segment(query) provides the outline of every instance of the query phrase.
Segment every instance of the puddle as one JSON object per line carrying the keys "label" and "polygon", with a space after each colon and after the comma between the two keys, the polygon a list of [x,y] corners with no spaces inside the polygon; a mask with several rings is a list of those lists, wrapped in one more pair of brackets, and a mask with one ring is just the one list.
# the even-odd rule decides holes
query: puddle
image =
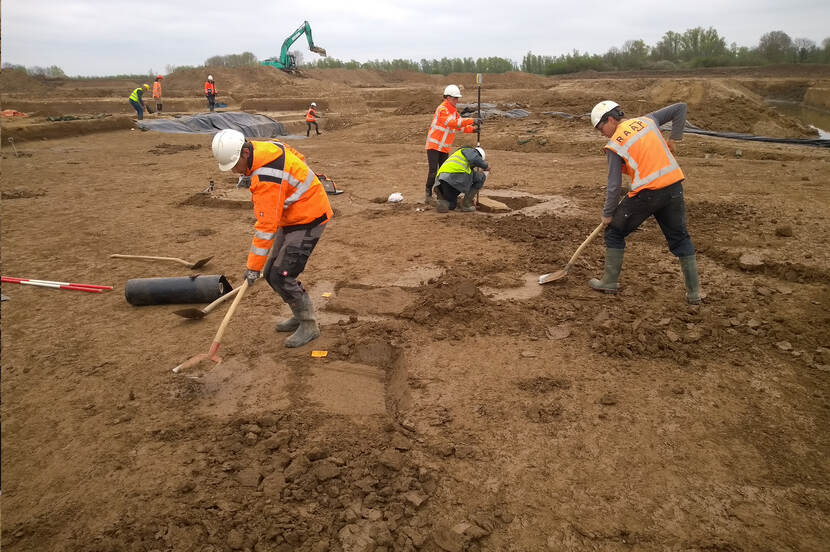
{"label": "puddle", "polygon": [[[538,282],[539,278],[538,274],[528,274],[523,275],[520,279],[514,281],[519,285],[516,287],[489,287],[485,286],[480,288],[482,292],[489,297],[496,300],[526,300],[541,295],[543,288]],[[510,283],[506,278],[501,278],[501,283]]]}
{"label": "puddle", "polygon": [[431,279],[439,277],[444,273],[444,269],[433,265],[409,267],[399,273],[389,274],[370,274],[358,280],[359,284],[376,287],[417,287],[425,283]]}

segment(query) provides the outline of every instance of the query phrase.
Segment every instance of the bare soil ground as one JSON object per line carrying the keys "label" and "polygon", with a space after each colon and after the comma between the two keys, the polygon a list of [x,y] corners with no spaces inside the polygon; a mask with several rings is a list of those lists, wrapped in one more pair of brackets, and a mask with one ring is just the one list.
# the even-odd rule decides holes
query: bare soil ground
{"label": "bare soil ground", "polygon": [[[439,214],[420,204],[427,169],[422,143],[442,87],[451,81],[465,85],[465,101],[474,101],[473,78],[322,70],[291,77],[273,70],[211,70],[228,108],[264,110],[300,134],[304,104],[315,100],[325,111],[320,138],[287,137],[316,171],[331,176],[346,193],[330,197],[336,213],[302,277],[320,316],[322,338],[297,350],[286,349],[272,325],[288,311],[267,285],[259,284],[244,298],[223,339],[222,362],[198,381],[170,373],[179,362],[207,350],[226,308],[193,322],[171,314],[180,306],[131,307],[121,293],[128,278],[188,276],[185,266],[108,258],[115,253],[214,259],[199,271],[239,282],[253,227],[248,204],[234,192],[235,177],[219,172],[210,152],[210,136],[161,134],[134,130],[126,97],[135,82],[32,81],[3,72],[2,105],[34,116],[2,122],[2,274],[11,276],[116,285],[116,292],[93,294],[3,284],[2,314],[2,548],[11,551],[384,551],[399,550],[824,551],[830,541],[830,249],[828,223],[830,153],[825,149],[687,136],[677,154],[685,173],[689,224],[707,297],[699,308],[685,305],[681,273],[653,220],[629,238],[619,296],[596,295],[585,283],[603,269],[602,240],[590,245],[565,280],[538,287],[537,275],[560,268],[599,221],[604,192],[603,141],[583,119],[564,119],[545,112],[586,113],[599,99],[614,98],[632,114],[686,100],[690,121],[706,129],[808,138],[812,130],[767,108],[762,99],[772,94],[798,98],[830,88],[830,67],[667,74],[587,75],[556,79],[522,75],[486,76],[482,101],[530,110],[528,119],[487,119],[481,138],[493,168],[484,193],[509,205],[510,213]],[[204,108],[199,92],[204,74],[174,74],[164,81],[169,112],[191,113]],[[403,192],[404,203],[385,203],[391,192]],[[80,120],[46,121],[55,114],[80,116]],[[213,195],[200,194],[214,180]]]}

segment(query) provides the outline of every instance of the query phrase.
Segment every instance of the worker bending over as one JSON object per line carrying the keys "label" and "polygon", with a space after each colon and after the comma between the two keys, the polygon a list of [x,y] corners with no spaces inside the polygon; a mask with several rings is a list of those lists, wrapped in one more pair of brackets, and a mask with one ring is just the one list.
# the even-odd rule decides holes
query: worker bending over
{"label": "worker bending over", "polygon": [[161,81],[164,76],[158,75],[155,79],[153,86],[153,97],[156,103],[156,113],[160,114],[162,111],[162,86]]}
{"label": "worker bending over", "polygon": [[150,88],[149,84],[143,84],[142,87],[138,87],[132,91],[128,99],[130,103],[137,113],[137,119],[142,121],[144,110],[146,107],[143,101],[143,93],[149,90]]}
{"label": "worker bending over", "polygon": [[307,130],[307,138],[310,134],[311,127],[313,123],[317,135],[320,135],[318,124],[316,121],[319,116],[315,109],[317,104],[314,102],[312,102],[306,114]]}
{"label": "worker bending over", "polygon": [[214,112],[215,103],[215,99],[217,95],[217,89],[212,75],[208,75],[207,79],[204,85],[204,90],[210,112]]}
{"label": "worker bending over", "polygon": [[286,144],[267,141],[246,141],[244,135],[236,130],[226,129],[217,133],[212,140],[212,152],[222,171],[230,171],[251,178],[239,180],[248,183],[252,197],[255,219],[254,234],[243,277],[253,286],[264,267],[264,276],[270,285],[291,308],[292,317],[275,325],[278,332],[293,332],[285,341],[285,347],[299,347],[320,336],[311,300],[297,278],[304,269],[309,258],[333,213],[323,186],[304,161],[304,156]]}
{"label": "worker bending over", "polygon": [[458,194],[464,194],[461,208],[461,212],[474,212],[473,199],[484,184],[490,167],[485,160],[485,153],[482,148],[462,147],[453,153],[438,169],[434,187],[437,199],[436,208],[438,212],[445,213],[449,210],[456,210]]}
{"label": "worker bending over", "polygon": [[[612,101],[604,101],[597,104],[591,112],[591,123],[609,141],[604,147],[608,163],[607,195],[601,218],[606,225],[604,236],[606,247],[604,274],[601,280],[592,279],[588,282],[591,288],[613,294],[617,292],[623,257],[626,237],[637,229],[652,214],[662,230],[671,252],[679,259],[686,286],[686,299],[689,304],[698,304],[701,300],[695,251],[687,229],[683,185],[684,175],[673,154],[675,142],[682,139],[687,107],[685,103],[677,103],[640,117],[626,119],[619,105]],[[622,183],[622,172],[632,178],[630,191],[618,204]],[[672,125],[670,140],[665,141],[659,127],[670,121]]]}
{"label": "worker bending over", "polygon": [[462,97],[459,87],[455,85],[448,85],[444,90],[443,96],[444,100],[436,109],[428,134],[425,147],[429,169],[426,184],[425,203],[430,204],[432,197],[432,190],[438,168],[446,161],[455,138],[455,133],[459,131],[466,133],[472,133],[478,130],[479,120],[471,118],[462,118],[459,114],[456,107],[458,100]]}

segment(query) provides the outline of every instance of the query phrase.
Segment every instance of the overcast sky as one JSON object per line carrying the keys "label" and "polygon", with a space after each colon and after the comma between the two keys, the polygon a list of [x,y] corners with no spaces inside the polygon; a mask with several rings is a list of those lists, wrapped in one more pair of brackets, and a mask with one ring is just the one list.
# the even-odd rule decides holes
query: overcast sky
{"label": "overcast sky", "polygon": [[[553,0],[473,0],[465,2],[442,0],[279,0],[260,2],[224,0],[3,0],[2,5],[2,62],[33,66],[60,66],[68,76],[164,73],[167,66],[202,65],[208,57],[252,51],[260,60],[279,55],[282,41],[308,19],[316,45],[327,49],[329,56],[345,61],[400,58],[416,60],[446,57],[506,57],[518,62],[528,52],[556,56],[574,51],[601,54],[630,40],[642,39],[651,47],[669,30],[681,33],[693,27],[714,27],[727,43],[754,47],[763,33],[781,30],[793,38],[809,38],[819,45],[830,36],[830,0],[708,0],[659,2],[640,0],[622,2],[579,0],[560,2]],[[303,36],[291,48],[301,50],[306,61],[315,58]]]}

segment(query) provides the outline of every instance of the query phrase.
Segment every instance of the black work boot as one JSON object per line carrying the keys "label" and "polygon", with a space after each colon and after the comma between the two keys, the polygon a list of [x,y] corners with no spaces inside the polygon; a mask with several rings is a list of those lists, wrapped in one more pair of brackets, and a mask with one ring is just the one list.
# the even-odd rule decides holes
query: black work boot
{"label": "black work boot", "polygon": [[295,332],[285,340],[285,346],[289,348],[299,347],[306,344],[320,336],[320,332],[314,314],[313,306],[307,293],[305,293],[299,302],[294,316],[299,320],[299,324]]}
{"label": "black work boot", "polygon": [[699,280],[695,254],[689,256],[679,257],[682,271],[684,278],[686,290],[686,299],[689,305],[696,305],[700,303],[701,299]]}
{"label": "black work boot", "polygon": [[606,248],[604,274],[602,280],[594,278],[590,279],[588,283],[591,288],[600,291],[610,294],[616,294],[619,287],[618,282],[624,255],[624,249],[620,249]]}

